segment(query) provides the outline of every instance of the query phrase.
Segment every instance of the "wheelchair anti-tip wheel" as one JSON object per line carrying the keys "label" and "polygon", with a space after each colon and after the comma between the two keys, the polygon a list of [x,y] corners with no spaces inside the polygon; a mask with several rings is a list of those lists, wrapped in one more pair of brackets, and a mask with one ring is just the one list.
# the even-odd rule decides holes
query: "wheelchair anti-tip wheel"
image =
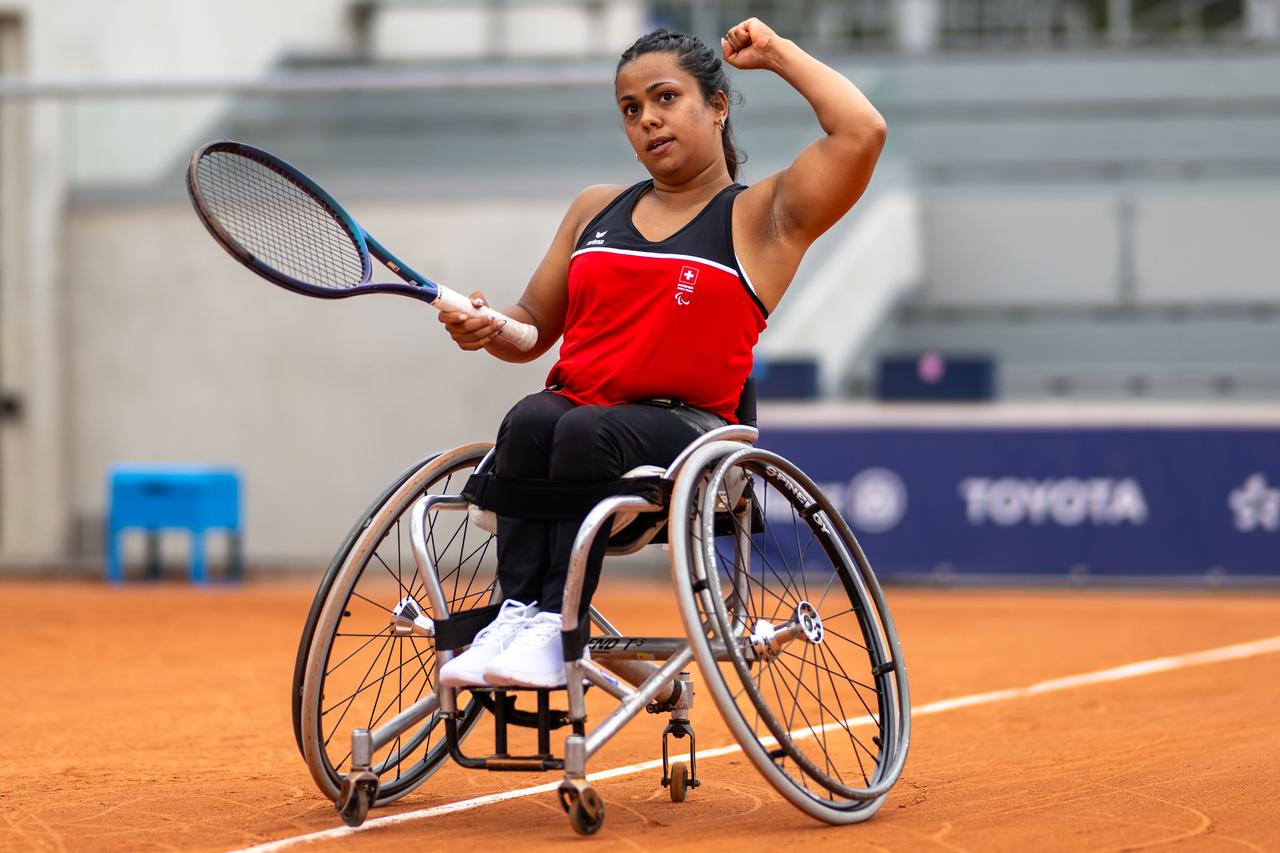
{"label": "wheelchair anti-tip wheel", "polygon": [[353,777],[344,778],[341,784],[335,807],[345,824],[352,827],[360,826],[366,818],[369,810],[378,795],[378,778],[371,771],[365,771]]}
{"label": "wheelchair anti-tip wheel", "polygon": [[689,769],[687,764],[683,762],[675,762],[671,768],[669,783],[669,795],[672,802],[679,803],[684,802],[687,796],[689,777]]}
{"label": "wheelchair anti-tip wheel", "polygon": [[[475,443],[421,461],[392,482],[353,526],[319,588],[301,638],[294,678],[294,724],[299,746],[319,789],[341,806],[342,787],[351,768],[351,730],[359,726],[373,729],[434,691],[435,666],[431,606],[409,547],[409,509],[423,494],[456,494],[492,445]],[[440,510],[428,517],[428,543],[451,612],[488,604],[494,590],[495,536],[472,525],[466,512]],[[432,714],[420,727],[374,754],[371,769],[378,784],[374,805],[384,805],[404,796],[426,780],[448,757],[438,714]],[[458,730],[469,733],[483,710],[473,697],[466,707]],[[350,793],[343,819],[358,817],[360,791]]]}
{"label": "wheelchair anti-tip wheel", "polygon": [[720,448],[696,456],[676,484],[672,513],[673,563],[688,568],[679,578],[682,611],[699,667],[713,700],[753,764],[782,795],[808,814],[830,823],[853,823],[875,814],[904,767],[909,737],[909,698],[901,650],[883,595],[862,550],[844,520],[808,476],[784,458],[760,448]]}
{"label": "wheelchair anti-tip wheel", "polygon": [[596,834],[603,825],[605,816],[605,807],[603,801],[593,787],[580,780],[566,780],[559,787],[557,792],[562,808],[568,815],[572,828],[581,835],[588,836]]}

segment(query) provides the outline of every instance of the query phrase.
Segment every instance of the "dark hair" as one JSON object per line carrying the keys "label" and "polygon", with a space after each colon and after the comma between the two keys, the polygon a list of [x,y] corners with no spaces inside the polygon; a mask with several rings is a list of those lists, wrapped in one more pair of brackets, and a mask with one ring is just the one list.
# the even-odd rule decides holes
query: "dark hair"
{"label": "dark hair", "polygon": [[[639,38],[621,54],[615,74],[624,66],[645,53],[674,53],[679,66],[697,80],[702,94],[709,104],[717,92],[723,91],[730,103],[740,103],[740,96],[731,87],[721,59],[703,42],[695,36],[659,28]],[[726,114],[721,133],[724,155],[731,179],[736,180],[740,164],[746,161],[745,154],[736,147],[729,118]]]}

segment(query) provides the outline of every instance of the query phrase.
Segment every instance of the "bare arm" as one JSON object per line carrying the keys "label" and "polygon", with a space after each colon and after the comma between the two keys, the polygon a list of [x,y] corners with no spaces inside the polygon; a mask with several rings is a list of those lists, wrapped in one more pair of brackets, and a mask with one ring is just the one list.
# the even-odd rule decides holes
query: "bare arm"
{"label": "bare arm", "polygon": [[[472,318],[460,313],[440,312],[439,319],[462,350],[485,349],[496,358],[513,363],[534,361],[555,345],[563,331],[568,299],[567,279],[570,257],[583,227],[610,200],[623,188],[602,185],[589,187],[579,194],[566,213],[545,255],[516,304],[499,310],[513,319],[530,324],[538,329],[537,343],[529,350],[522,352],[509,342],[497,336],[500,321],[487,318]],[[476,291],[470,295],[477,306],[487,304],[482,292]]]}
{"label": "bare arm", "polygon": [[752,199],[761,214],[761,238],[779,238],[804,249],[843,216],[864,192],[884,143],[887,131],[883,117],[851,81],[803,51],[794,42],[782,38],[754,17],[731,29],[722,44],[726,61],[738,68],[762,68],[774,71],[808,100],[825,135],[807,146],[790,166],[755,185],[748,191],[759,198]]}

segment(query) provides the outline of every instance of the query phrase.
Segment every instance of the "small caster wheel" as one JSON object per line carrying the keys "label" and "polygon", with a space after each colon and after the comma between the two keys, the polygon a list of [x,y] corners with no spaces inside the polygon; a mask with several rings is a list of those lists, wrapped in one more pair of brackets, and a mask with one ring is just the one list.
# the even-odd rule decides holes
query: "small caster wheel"
{"label": "small caster wheel", "polygon": [[604,803],[592,787],[582,782],[577,783],[565,782],[558,788],[558,794],[561,805],[568,815],[572,828],[581,835],[590,836],[598,832],[604,821],[605,812]]}
{"label": "small caster wheel", "polygon": [[671,801],[676,803],[685,802],[688,791],[689,772],[687,763],[677,762],[670,767],[669,793]]}
{"label": "small caster wheel", "polygon": [[346,826],[357,827],[364,822],[371,806],[378,796],[378,777],[370,771],[363,771],[357,774],[350,774],[342,780],[335,807]]}

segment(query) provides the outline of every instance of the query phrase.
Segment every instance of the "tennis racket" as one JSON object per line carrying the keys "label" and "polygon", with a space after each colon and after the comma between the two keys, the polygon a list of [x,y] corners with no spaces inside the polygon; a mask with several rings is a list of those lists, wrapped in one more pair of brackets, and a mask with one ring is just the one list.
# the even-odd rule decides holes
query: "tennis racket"
{"label": "tennis racket", "polygon": [[[537,341],[537,328],[511,319],[487,307],[475,308],[470,299],[419,274],[395,257],[367,232],[321,187],[293,166],[258,148],[232,141],[215,141],[202,146],[192,157],[187,170],[187,188],[196,213],[215,240],[239,262],[267,280],[296,293],[323,298],[342,298],[369,293],[392,293],[423,300],[439,310],[460,312],[473,317],[497,317],[505,321],[498,334],[525,352]],[[372,283],[372,256],[401,278],[404,283]]]}

